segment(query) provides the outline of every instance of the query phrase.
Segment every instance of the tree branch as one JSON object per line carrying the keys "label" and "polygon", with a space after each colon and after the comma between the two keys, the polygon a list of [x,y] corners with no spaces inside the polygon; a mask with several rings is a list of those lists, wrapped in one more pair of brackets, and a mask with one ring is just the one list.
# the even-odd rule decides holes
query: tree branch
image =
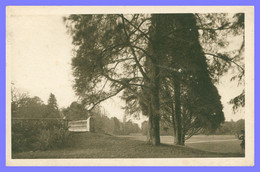
{"label": "tree branch", "polygon": [[148,57],[152,58],[152,54],[151,56],[147,51],[140,47],[133,45],[131,45],[132,47],[140,50]]}
{"label": "tree branch", "polygon": [[[130,79],[126,81],[121,80],[117,80],[112,78],[104,72],[101,62],[99,65],[102,75],[109,80],[115,83],[117,83],[121,85],[125,88],[126,88],[130,91],[133,93],[131,94],[133,94],[141,100],[143,100],[143,101],[147,106],[149,102],[143,97],[140,96],[140,94],[131,88],[131,84],[128,83],[132,80]],[[132,79],[134,79],[133,77]]]}
{"label": "tree branch", "polygon": [[129,38],[129,36],[127,32],[125,27],[125,23],[124,21],[125,19],[123,15],[121,15],[123,24],[124,26],[124,31],[127,38],[128,44],[130,47],[130,49],[134,57],[135,63],[136,61],[137,66],[144,78],[148,80],[149,81],[150,79],[146,74],[142,68],[141,64],[140,64],[136,55],[134,49],[131,44]]}
{"label": "tree branch", "polygon": [[231,25],[228,27],[222,26],[215,28],[204,28],[203,25],[202,21],[200,17],[196,12],[195,15],[198,19],[200,23],[200,27],[197,28],[200,30],[208,30],[206,31],[212,30],[210,31],[223,30],[232,29],[232,25]]}
{"label": "tree branch", "polygon": [[137,30],[146,38],[151,42],[152,42],[152,41],[148,35],[141,30],[139,29],[141,28],[139,28],[134,25],[128,20],[122,15],[124,14],[122,14],[120,15],[124,22],[125,21],[128,23]]}
{"label": "tree branch", "polygon": [[121,88],[114,93],[106,97],[101,99],[98,101],[94,103],[92,103],[92,107],[86,110],[90,111],[97,105],[102,102],[114,96],[115,96],[122,91],[125,87],[123,85]]}
{"label": "tree branch", "polygon": [[219,58],[225,61],[230,63],[231,62],[235,64],[238,68],[242,70],[243,74],[244,72],[244,68],[231,59],[227,57],[223,58],[225,57],[218,55],[210,53],[205,53],[203,54],[208,55]]}

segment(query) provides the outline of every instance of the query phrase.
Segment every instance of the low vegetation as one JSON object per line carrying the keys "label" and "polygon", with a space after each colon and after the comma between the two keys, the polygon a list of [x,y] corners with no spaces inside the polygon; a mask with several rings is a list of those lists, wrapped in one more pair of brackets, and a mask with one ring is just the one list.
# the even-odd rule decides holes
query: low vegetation
{"label": "low vegetation", "polygon": [[12,121],[12,151],[13,153],[17,152],[32,151],[41,150],[54,149],[58,147],[63,147],[67,145],[69,140],[70,135],[67,126],[66,122],[60,119],[51,119],[47,120],[47,119],[43,120],[35,119],[15,119],[13,120]]}

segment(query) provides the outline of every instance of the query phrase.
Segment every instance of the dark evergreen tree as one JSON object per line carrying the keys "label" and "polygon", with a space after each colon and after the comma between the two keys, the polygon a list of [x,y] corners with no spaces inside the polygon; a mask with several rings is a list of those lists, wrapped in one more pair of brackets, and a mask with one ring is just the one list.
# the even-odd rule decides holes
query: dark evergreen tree
{"label": "dark evergreen tree", "polygon": [[47,109],[46,116],[44,117],[49,118],[61,118],[61,117],[58,106],[57,101],[55,95],[51,93],[48,100],[47,107],[46,107]]}

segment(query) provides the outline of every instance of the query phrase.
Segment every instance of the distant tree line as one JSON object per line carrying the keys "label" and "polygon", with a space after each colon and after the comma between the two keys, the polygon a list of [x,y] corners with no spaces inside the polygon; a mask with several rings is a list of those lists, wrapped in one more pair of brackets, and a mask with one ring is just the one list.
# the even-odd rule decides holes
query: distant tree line
{"label": "distant tree line", "polygon": [[219,135],[234,135],[239,136],[237,135],[241,134],[241,130],[244,130],[245,132],[245,120],[243,119],[241,119],[239,120],[235,122],[236,121],[226,121],[225,123],[221,124],[221,126],[212,134]]}
{"label": "distant tree line", "polygon": [[115,135],[128,135],[132,133],[140,133],[141,130],[140,129],[138,125],[138,124],[132,122],[131,120],[124,122],[119,121],[116,117],[108,118],[107,116],[101,115],[97,115],[95,116],[94,117],[94,127],[96,132],[105,133]]}
{"label": "distant tree line", "polygon": [[[230,121],[226,121],[220,125],[220,127],[216,130],[212,132],[211,132],[208,130],[201,130],[195,133],[195,134],[212,135],[210,134],[217,135],[232,135],[239,136],[237,135],[241,134],[241,130],[245,130],[245,120],[243,119],[241,119],[237,121],[236,122],[232,120]],[[173,129],[170,125],[166,125],[165,123],[161,123],[160,128],[160,135],[169,135],[167,136],[173,135],[174,130]],[[148,123],[149,122],[145,121],[141,124],[141,132],[143,135],[147,135],[148,129]]]}
{"label": "distant tree line", "polygon": [[25,93],[20,93],[17,89],[13,87],[12,89],[11,100],[11,114],[13,119],[16,118],[22,118],[20,119],[29,118],[61,118],[63,117],[59,110],[57,102],[55,95],[51,93],[49,97],[47,105],[38,97],[36,96],[32,97]]}

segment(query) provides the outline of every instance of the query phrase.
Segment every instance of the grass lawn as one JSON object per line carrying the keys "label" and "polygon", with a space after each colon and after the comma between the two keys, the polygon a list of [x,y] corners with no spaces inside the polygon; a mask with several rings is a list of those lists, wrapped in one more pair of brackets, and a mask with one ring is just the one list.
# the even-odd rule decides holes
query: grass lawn
{"label": "grass lawn", "polygon": [[49,158],[174,158],[197,157],[243,157],[244,155],[240,153],[225,153],[209,152],[188,147],[180,146],[176,146],[163,144],[159,146],[154,146],[150,145],[143,141],[106,135],[102,134],[92,133],[73,133],[71,139],[72,144],[68,147],[61,149],[50,150],[46,151],[26,152],[16,153],[12,155],[12,158],[17,159],[31,159],[42,158],[40,159]]}
{"label": "grass lawn", "polygon": [[189,147],[193,147],[191,148],[206,150],[204,151],[218,152],[235,153],[242,153],[242,151],[240,145],[241,141],[237,140],[233,141],[232,139],[232,141],[224,142],[214,142],[196,143],[188,144],[190,143],[185,144]]}
{"label": "grass lawn", "polygon": [[[240,146],[241,140],[239,140],[233,135],[195,135],[189,139],[185,142],[186,147],[189,147],[205,151],[215,152],[222,153],[243,153]],[[134,135],[120,136],[126,138],[134,140],[146,141],[147,137],[140,134],[138,134]],[[174,140],[173,136],[161,136],[161,143],[171,145],[173,145]]]}
{"label": "grass lawn", "polygon": [[241,144],[241,140],[239,140],[233,135],[212,135],[208,136],[198,135],[199,136],[195,136],[188,140],[187,141],[186,145],[193,148],[205,150],[205,151],[229,153],[241,153],[243,152],[240,145]]}

